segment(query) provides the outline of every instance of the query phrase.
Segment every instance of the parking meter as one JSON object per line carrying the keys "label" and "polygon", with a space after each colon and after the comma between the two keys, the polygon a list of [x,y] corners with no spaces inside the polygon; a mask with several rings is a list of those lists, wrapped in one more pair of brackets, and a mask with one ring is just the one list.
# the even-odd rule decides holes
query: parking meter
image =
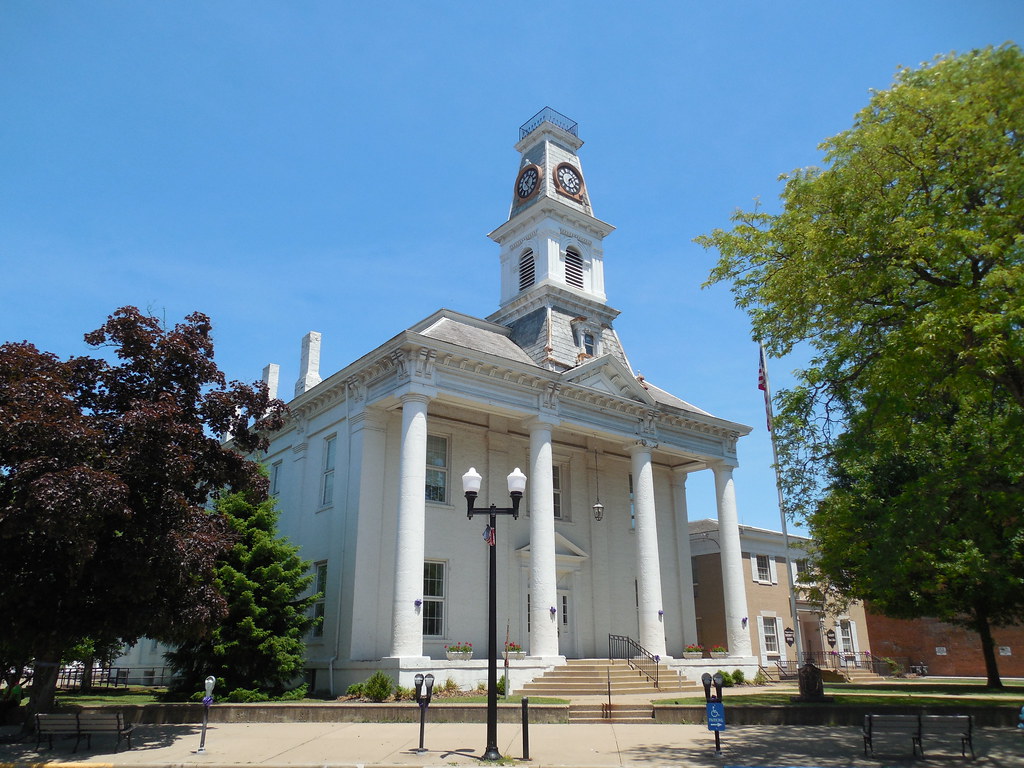
{"label": "parking meter", "polygon": [[415,697],[421,711],[420,722],[420,734],[419,747],[416,752],[422,753],[427,751],[424,746],[425,724],[425,719],[426,711],[432,697],[432,690],[434,683],[434,676],[429,673],[424,676],[423,674],[416,674],[414,678],[414,687]]}
{"label": "parking meter", "polygon": [[205,753],[205,742],[209,713],[209,709],[213,702],[213,690],[216,682],[216,678],[212,676],[208,676],[205,680],[205,688],[206,696],[201,700],[204,706],[203,715],[203,719],[200,744],[197,753]]}
{"label": "parking meter", "polygon": [[[719,672],[713,676],[706,672],[700,677],[705,691],[706,707],[707,728],[715,733],[715,746],[716,756],[721,756],[721,749],[720,732],[725,730],[725,713],[722,701],[722,690],[724,679]],[[713,684],[716,693],[710,692]]]}

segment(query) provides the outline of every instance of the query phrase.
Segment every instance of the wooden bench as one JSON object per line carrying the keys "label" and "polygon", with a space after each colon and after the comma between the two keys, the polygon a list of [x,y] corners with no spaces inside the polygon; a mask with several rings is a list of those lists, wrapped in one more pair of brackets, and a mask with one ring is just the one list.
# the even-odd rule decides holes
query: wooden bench
{"label": "wooden bench", "polygon": [[91,712],[90,713],[48,714],[40,714],[36,715],[37,739],[37,750],[43,737],[48,737],[50,749],[53,749],[53,736],[74,736],[76,740],[73,751],[77,751],[78,746],[82,739],[86,739],[87,747],[91,749],[91,737],[95,734],[109,733],[116,735],[115,753],[119,747],[123,738],[131,749],[131,737],[134,727],[126,724],[120,712],[107,713]]}
{"label": "wooden bench", "polygon": [[873,739],[880,734],[892,734],[911,738],[913,754],[924,756],[924,740],[927,736],[930,741],[937,738],[950,737],[960,739],[961,755],[965,757],[968,746],[974,759],[972,717],[968,715],[887,715],[869,714],[865,716],[863,732],[865,757],[869,751],[874,755]]}
{"label": "wooden bench", "polygon": [[912,751],[915,757],[920,744],[921,732],[920,716],[916,715],[888,715],[866,714],[864,721],[863,731],[864,747],[864,754],[868,757],[869,749],[872,756],[874,755],[874,738],[880,734],[893,734],[911,739]]}
{"label": "wooden bench", "polygon": [[38,750],[43,737],[47,737],[49,742],[49,748],[53,750],[53,740],[54,736],[76,737],[76,750],[79,737],[77,714],[36,714],[36,732],[37,736],[36,749]]}
{"label": "wooden bench", "polygon": [[972,760],[975,756],[973,748],[973,723],[971,715],[921,715],[921,754],[924,755],[923,742],[924,737],[949,738],[960,739],[961,755],[965,757],[967,749],[970,748]]}

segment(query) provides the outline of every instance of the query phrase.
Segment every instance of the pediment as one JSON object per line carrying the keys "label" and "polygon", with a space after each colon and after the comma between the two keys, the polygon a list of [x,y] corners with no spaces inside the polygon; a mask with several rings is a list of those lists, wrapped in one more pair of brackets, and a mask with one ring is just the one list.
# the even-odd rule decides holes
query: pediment
{"label": "pediment", "polygon": [[[560,561],[576,561],[581,562],[589,558],[589,554],[584,550],[560,533],[556,531],[554,535],[555,543],[555,552],[556,558]],[[517,550],[517,554],[521,557],[529,557],[531,550],[531,545],[527,544]]]}
{"label": "pediment", "polygon": [[580,386],[607,393],[613,396],[632,400],[653,406],[655,401],[648,391],[622,363],[610,355],[603,355],[565,372],[562,378],[567,382]]}

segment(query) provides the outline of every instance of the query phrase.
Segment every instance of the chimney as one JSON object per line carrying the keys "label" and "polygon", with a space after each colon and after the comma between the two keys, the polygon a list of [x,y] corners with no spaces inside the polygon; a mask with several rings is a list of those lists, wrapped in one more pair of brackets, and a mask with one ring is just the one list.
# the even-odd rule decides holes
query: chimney
{"label": "chimney", "polygon": [[269,364],[263,369],[262,376],[262,381],[267,386],[269,399],[273,399],[277,398],[279,382],[280,366],[277,364]]}
{"label": "chimney", "polygon": [[300,367],[300,376],[296,384],[294,393],[296,397],[311,389],[321,382],[319,371],[321,336],[319,332],[311,331],[303,337]]}

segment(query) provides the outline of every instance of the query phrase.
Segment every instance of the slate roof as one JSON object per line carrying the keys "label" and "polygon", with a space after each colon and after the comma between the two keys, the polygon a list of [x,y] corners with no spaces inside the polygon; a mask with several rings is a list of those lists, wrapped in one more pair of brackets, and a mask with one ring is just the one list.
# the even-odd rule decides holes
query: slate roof
{"label": "slate roof", "polygon": [[479,352],[502,357],[506,359],[536,367],[535,363],[523,350],[504,334],[466,323],[460,322],[450,317],[443,316],[419,332],[427,337],[455,344]]}

